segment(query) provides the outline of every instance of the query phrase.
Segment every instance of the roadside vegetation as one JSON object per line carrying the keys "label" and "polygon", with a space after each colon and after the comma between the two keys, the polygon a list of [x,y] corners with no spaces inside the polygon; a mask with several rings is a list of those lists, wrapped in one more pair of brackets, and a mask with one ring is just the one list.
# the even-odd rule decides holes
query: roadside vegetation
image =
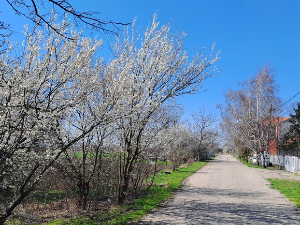
{"label": "roadside vegetation", "polygon": [[244,160],[245,159],[240,158],[236,155],[233,156],[245,165],[249,167],[256,168],[265,169],[269,169],[267,166],[266,168],[256,165],[254,165],[251,160],[252,159],[248,159],[246,163]]}
{"label": "roadside vegetation", "polygon": [[[134,202],[140,194],[153,189],[155,175],[162,170],[176,171],[184,163],[191,164],[195,161],[202,161],[213,155],[212,151],[217,149],[219,136],[217,122],[214,115],[203,108],[193,115],[189,122],[185,124],[179,123],[182,110],[177,100],[186,94],[194,94],[202,91],[206,80],[217,75],[218,71],[215,65],[219,58],[219,52],[214,53],[214,45],[207,55],[202,51],[189,57],[185,47],[186,33],[179,33],[175,35],[171,33],[171,24],[160,25],[155,14],[152,21],[144,32],[136,30],[134,23],[124,33],[124,37],[116,36],[112,56],[102,58],[101,46],[102,40],[83,37],[83,31],[78,31],[66,18],[60,23],[55,23],[57,16],[54,12],[50,16],[53,30],[26,27],[25,38],[21,48],[7,41],[0,48],[1,79],[0,84],[0,225],[14,218],[38,223],[45,222],[58,218],[85,216],[102,209],[107,209],[123,216],[123,210],[128,211],[124,205]],[[170,182],[166,182],[169,190],[175,186]],[[71,34],[69,39],[64,38]]]}
{"label": "roadside vegetation", "polygon": [[[158,173],[154,179],[152,187],[148,189],[144,189],[139,192],[134,200],[128,201],[121,205],[113,204],[97,212],[92,212],[88,215],[75,217],[70,219],[59,219],[46,223],[49,225],[60,225],[67,224],[71,225],[76,224],[123,224],[127,222],[132,222],[140,220],[142,216],[146,214],[151,210],[160,206],[162,202],[163,202],[171,196],[173,192],[179,188],[182,184],[183,180],[191,175],[202,167],[208,163],[206,162],[195,162],[191,165],[185,164],[181,165],[176,171],[163,170]],[[19,224],[20,221],[14,220],[8,224],[14,225]],[[149,179],[151,180],[151,176]]]}
{"label": "roadside vegetation", "polygon": [[246,162],[241,161],[243,164],[249,167],[263,169],[270,169],[268,167],[264,167],[266,168],[259,166],[255,165],[249,160],[250,161]]}
{"label": "roadside vegetation", "polygon": [[283,180],[279,179],[266,179],[271,183],[271,187],[278,190],[287,197],[290,201],[294,203],[299,210],[300,208],[300,181]]}

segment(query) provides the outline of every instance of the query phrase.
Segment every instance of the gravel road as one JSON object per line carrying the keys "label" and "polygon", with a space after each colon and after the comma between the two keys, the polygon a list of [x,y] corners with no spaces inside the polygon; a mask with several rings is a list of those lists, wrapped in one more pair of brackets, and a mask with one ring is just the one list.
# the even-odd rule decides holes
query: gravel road
{"label": "gravel road", "polygon": [[270,184],[265,178],[295,179],[300,180],[300,177],[286,171],[266,170],[250,168],[244,165],[230,155],[220,155],[185,181],[185,186],[179,190],[167,204],[150,214],[146,216],[136,224],[300,224],[300,214],[293,204],[286,199],[281,193],[276,190],[269,188]]}

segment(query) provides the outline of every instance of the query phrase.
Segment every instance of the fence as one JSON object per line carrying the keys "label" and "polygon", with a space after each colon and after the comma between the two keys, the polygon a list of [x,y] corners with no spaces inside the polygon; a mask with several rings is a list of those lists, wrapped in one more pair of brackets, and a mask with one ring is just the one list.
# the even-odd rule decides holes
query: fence
{"label": "fence", "polygon": [[291,172],[295,172],[300,171],[300,160],[298,157],[294,156],[288,156],[274,155],[270,155],[270,162],[274,165],[276,165],[280,167],[280,168],[284,168],[287,171]]}

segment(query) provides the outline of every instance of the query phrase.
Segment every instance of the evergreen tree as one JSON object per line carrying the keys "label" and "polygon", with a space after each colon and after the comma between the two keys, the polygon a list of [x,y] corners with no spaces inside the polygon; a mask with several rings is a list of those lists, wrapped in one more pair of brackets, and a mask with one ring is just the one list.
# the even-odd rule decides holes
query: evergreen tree
{"label": "evergreen tree", "polygon": [[294,108],[294,115],[292,114],[289,116],[291,117],[289,121],[291,123],[289,131],[285,134],[279,149],[287,151],[298,151],[296,152],[300,153],[300,102],[297,103],[297,108]]}

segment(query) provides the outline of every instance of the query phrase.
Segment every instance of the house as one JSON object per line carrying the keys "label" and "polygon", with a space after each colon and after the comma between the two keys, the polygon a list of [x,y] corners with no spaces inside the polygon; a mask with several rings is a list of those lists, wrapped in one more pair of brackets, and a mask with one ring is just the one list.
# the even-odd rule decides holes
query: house
{"label": "house", "polygon": [[271,121],[271,126],[275,127],[274,128],[274,133],[272,137],[270,138],[269,143],[269,147],[268,152],[269,150],[270,155],[277,155],[278,153],[277,147],[279,143],[287,132],[288,132],[291,124],[289,120],[291,118],[289,117],[273,117]]}

